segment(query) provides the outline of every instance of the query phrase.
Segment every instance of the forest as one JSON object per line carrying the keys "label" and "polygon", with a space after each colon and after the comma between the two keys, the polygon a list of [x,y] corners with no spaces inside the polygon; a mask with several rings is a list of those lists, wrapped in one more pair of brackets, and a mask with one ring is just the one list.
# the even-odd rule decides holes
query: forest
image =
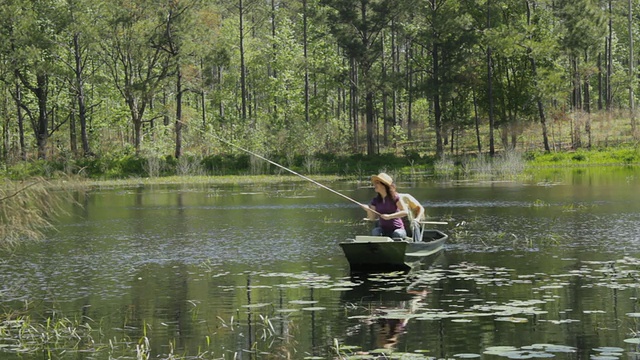
{"label": "forest", "polygon": [[389,153],[418,157],[465,153],[490,154],[511,149],[549,152],[636,143],[635,95],[638,84],[635,38],[640,31],[636,0],[206,0],[4,0],[0,10],[0,109],[2,140],[0,162],[5,170],[17,164],[44,161],[64,164],[68,172],[78,172],[106,159],[144,159],[147,168],[209,161],[211,168],[220,167],[225,156],[238,156],[241,152],[227,143],[293,164],[298,159],[344,155],[371,156]]}

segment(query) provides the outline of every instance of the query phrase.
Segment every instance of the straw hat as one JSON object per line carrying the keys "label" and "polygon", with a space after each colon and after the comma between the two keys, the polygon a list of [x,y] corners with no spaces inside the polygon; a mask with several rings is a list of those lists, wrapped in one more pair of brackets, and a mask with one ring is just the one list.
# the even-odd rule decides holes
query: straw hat
{"label": "straw hat", "polygon": [[377,175],[372,176],[371,181],[373,182],[378,181],[389,186],[393,183],[393,179],[388,174],[384,173],[380,173]]}

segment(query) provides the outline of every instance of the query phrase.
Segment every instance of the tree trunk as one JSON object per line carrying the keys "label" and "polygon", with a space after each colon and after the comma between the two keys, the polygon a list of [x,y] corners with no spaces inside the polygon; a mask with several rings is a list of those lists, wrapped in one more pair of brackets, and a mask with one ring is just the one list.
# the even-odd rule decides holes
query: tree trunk
{"label": "tree trunk", "polygon": [[436,147],[436,157],[441,157],[444,153],[443,135],[442,116],[441,103],[439,87],[440,83],[439,76],[440,78],[439,69],[439,60],[438,47],[434,44],[432,51],[432,58],[434,91],[433,100],[435,123]]}
{"label": "tree trunk", "polygon": [[200,95],[201,95],[200,100],[202,111],[201,115],[202,129],[204,132],[206,125],[206,93],[207,95],[206,89],[204,85],[205,84],[204,79],[202,76],[204,75],[204,67],[203,62],[201,57],[200,62],[200,70],[201,78],[200,80],[202,88]]}
{"label": "tree trunk", "polygon": [[[383,86],[382,91],[382,108],[383,130],[383,141],[384,147],[388,145],[389,126],[388,111],[388,95],[387,88]],[[383,34],[382,39],[381,70],[381,75],[384,82],[386,82],[389,77],[388,76],[387,63],[386,59],[387,55],[385,47],[384,36]]]}
{"label": "tree trunk", "polygon": [[602,54],[598,53],[597,65],[598,71],[598,109],[600,112],[603,108],[603,79],[602,58]]}
{"label": "tree trunk", "polygon": [[[397,46],[396,41],[395,20],[392,24],[393,31],[391,37],[391,47],[392,51],[391,55],[392,67],[392,73],[394,78],[399,72],[399,63],[398,54],[399,52]],[[391,122],[390,126],[395,126],[397,123],[398,92],[395,86],[393,87],[392,98]]]}
{"label": "tree trunk", "polygon": [[366,97],[365,109],[367,137],[367,154],[370,156],[375,154],[375,147],[374,124],[374,107],[373,100],[374,96],[372,90],[367,90]]}
{"label": "tree trunk", "polygon": [[629,73],[630,83],[629,87],[630,115],[631,127],[632,135],[635,139],[636,135],[635,105],[634,89],[635,79],[634,64],[634,51],[633,24],[633,13],[632,0],[628,0],[628,22],[629,44]]}
{"label": "tree trunk", "polygon": [[0,160],[7,164],[8,160],[9,144],[9,126],[11,121],[11,117],[9,115],[8,117],[9,105],[8,97],[3,97],[2,112],[3,123],[2,134],[2,157]]}
{"label": "tree trunk", "polygon": [[[584,96],[583,105],[584,112],[586,113],[585,130],[587,137],[587,148],[591,148],[592,144],[591,143],[592,136],[591,131],[591,123],[590,100],[591,102],[590,95],[590,79],[591,78],[587,77],[584,82],[583,87],[584,88],[583,93]],[[585,63],[587,60],[585,58]]]}
{"label": "tree trunk", "polygon": [[607,111],[611,110],[613,98],[611,82],[612,74],[612,62],[613,64],[612,55],[612,44],[613,30],[612,21],[613,17],[612,8],[612,0],[608,0],[609,12],[609,24],[608,51],[607,58],[608,56],[607,65],[607,71],[606,90],[607,94],[606,101],[606,107]]}
{"label": "tree trunk", "polygon": [[83,154],[85,156],[92,154],[89,143],[87,128],[87,111],[84,84],[84,68],[82,62],[81,50],[80,47],[79,34],[75,33],[73,37],[74,54],[75,62],[75,81],[78,110],[78,117],[80,125],[80,131]]}
{"label": "tree trunk", "polygon": [[176,108],[175,131],[175,151],[174,155],[176,159],[180,158],[182,154],[182,131],[183,127],[182,110],[182,98],[183,94],[182,85],[182,75],[180,66],[178,64],[176,74]]}
{"label": "tree trunk", "polygon": [[309,120],[309,110],[309,81],[308,58],[308,54],[307,21],[307,0],[303,0],[303,44],[304,66],[304,94],[305,116],[305,120],[308,124]]}
{"label": "tree trunk", "polygon": [[36,133],[38,152],[38,159],[46,159],[46,151],[49,134],[48,133],[48,129],[49,121],[47,109],[48,97],[48,93],[47,89],[48,85],[48,76],[41,74],[37,76],[37,87],[34,92],[37,98],[38,106],[38,120],[36,128]]}
{"label": "tree trunk", "polygon": [[70,88],[71,99],[69,109],[69,142],[71,151],[75,157],[78,153],[77,140],[76,117],[77,110],[76,107],[76,103],[73,97],[74,90]]}
{"label": "tree trunk", "polygon": [[245,51],[244,50],[244,9],[243,0],[239,0],[239,43],[240,61],[240,65],[241,97],[241,119],[245,122],[247,119],[247,99],[246,76]]}
{"label": "tree trunk", "polygon": [[412,58],[413,47],[410,41],[407,41],[408,45],[405,53],[406,71],[407,110],[407,124],[406,122],[408,139],[412,139],[412,121],[413,99],[413,73],[410,59]]}
{"label": "tree trunk", "polygon": [[19,136],[20,152],[20,157],[23,161],[27,159],[25,140],[24,129],[24,117],[22,111],[22,90],[20,85],[17,81],[15,85],[16,91],[16,109],[17,115]]}
{"label": "tree trunk", "polygon": [[143,104],[142,108],[138,108],[138,100],[131,93],[127,100],[127,104],[129,108],[133,125],[133,143],[136,154],[139,154],[142,140],[142,119],[144,112],[145,107]]}
{"label": "tree trunk", "polygon": [[[492,57],[491,48],[489,45],[487,48],[487,77],[488,83],[489,117],[489,142],[490,150],[489,152],[490,156],[494,156],[495,152],[494,127],[495,127],[494,116],[493,91],[492,78],[493,78],[492,69]],[[487,2],[487,29],[490,29],[491,23],[491,11],[490,7],[491,1],[489,0]]]}
{"label": "tree trunk", "polygon": [[482,152],[481,140],[480,135],[480,128],[478,111],[477,106],[477,98],[474,90],[473,93],[473,102],[475,118],[475,127],[477,146],[478,150],[478,154],[479,156]]}
{"label": "tree trunk", "polygon": [[[48,75],[44,74],[36,74],[36,85],[32,85],[26,77],[25,75],[16,70],[15,74],[23,85],[32,92],[36,99],[38,107],[38,116],[36,120],[31,116],[32,127],[36,140],[39,159],[46,159],[46,150],[49,133],[48,124],[49,126],[49,120],[47,108],[48,100]],[[22,101],[18,101],[18,105],[27,111],[29,110]]]}
{"label": "tree trunk", "polygon": [[[546,152],[550,152],[550,150],[546,120],[544,105],[542,101],[542,96],[538,87],[537,65],[535,59],[532,54],[532,49],[528,47],[527,52],[530,62],[532,70],[534,85],[536,92],[535,96],[537,105],[538,113],[542,129],[543,143],[544,148]],[[530,27],[531,23],[531,12],[529,0],[525,1],[527,9],[527,23]]]}
{"label": "tree trunk", "polygon": [[350,100],[349,104],[350,110],[350,115],[352,123],[353,128],[354,142],[354,147],[357,149],[359,145],[359,138],[358,103],[358,93],[357,89],[358,85],[358,73],[355,59],[350,58],[350,76],[351,80],[350,93]]}

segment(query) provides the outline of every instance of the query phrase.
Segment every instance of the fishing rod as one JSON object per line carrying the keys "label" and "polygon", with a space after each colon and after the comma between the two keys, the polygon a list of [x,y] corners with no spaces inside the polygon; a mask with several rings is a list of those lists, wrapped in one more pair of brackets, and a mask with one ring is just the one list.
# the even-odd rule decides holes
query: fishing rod
{"label": "fishing rod", "polygon": [[[230,146],[238,149],[254,156],[291,173],[313,183],[314,184],[333,193],[342,197],[360,206],[365,205],[347,196],[324,185],[312,179],[297,172],[282,165],[264,157],[258,154],[234,144],[215,135],[209,134],[218,140]],[[423,221],[420,223],[427,224],[437,224],[444,225],[448,224],[447,222],[427,221]],[[379,216],[382,214],[373,209],[369,208],[366,210],[370,211]]]}
{"label": "fishing rod", "polygon": [[[258,154],[243,148],[230,142],[211,134],[210,135],[214,137],[220,141],[228,145],[243,151],[250,154],[271,164],[289,172],[306,180],[311,182],[316,185],[348,200],[349,201],[361,206],[364,205],[363,204],[347,196],[324,185],[314,180],[295,171],[273,161],[262,156]],[[373,211],[375,214],[380,215],[379,213],[372,209],[369,210]]]}

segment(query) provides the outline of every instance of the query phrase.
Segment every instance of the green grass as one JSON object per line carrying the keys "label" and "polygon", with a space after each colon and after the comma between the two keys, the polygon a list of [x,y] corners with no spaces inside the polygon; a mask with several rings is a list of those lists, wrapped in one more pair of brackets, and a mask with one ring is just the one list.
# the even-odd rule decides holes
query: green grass
{"label": "green grass", "polygon": [[609,165],[635,165],[640,164],[640,149],[636,146],[627,146],[629,147],[603,148],[589,150],[585,149],[580,149],[575,151],[559,152],[552,153],[534,152],[527,153],[525,157],[528,167],[546,167],[569,166],[586,166]]}
{"label": "green grass", "polygon": [[[382,154],[370,157],[359,155],[337,156],[316,155],[310,160],[287,163],[282,159],[273,160],[287,169],[281,168],[263,161],[246,161],[245,157],[235,160],[231,154],[224,160],[225,166],[212,165],[209,158],[203,159],[190,158],[176,162],[165,159],[152,159],[128,156],[118,159],[109,159],[63,163],[52,161],[21,162],[0,172],[0,179],[22,180],[37,177],[48,179],[75,179],[88,185],[117,186],[121,185],[203,183],[235,184],[303,180],[286,169],[316,180],[329,181],[340,179],[366,180],[371,175],[384,171],[399,179],[404,175],[421,176],[448,176],[457,175],[465,177],[492,176],[508,177],[520,174],[527,168],[577,167],[611,165],[640,165],[640,150],[636,144],[630,145],[545,153],[539,150],[525,152],[515,151],[498,152],[494,157],[484,154],[446,155],[438,159],[425,155]],[[312,160],[313,166],[308,165]]]}

